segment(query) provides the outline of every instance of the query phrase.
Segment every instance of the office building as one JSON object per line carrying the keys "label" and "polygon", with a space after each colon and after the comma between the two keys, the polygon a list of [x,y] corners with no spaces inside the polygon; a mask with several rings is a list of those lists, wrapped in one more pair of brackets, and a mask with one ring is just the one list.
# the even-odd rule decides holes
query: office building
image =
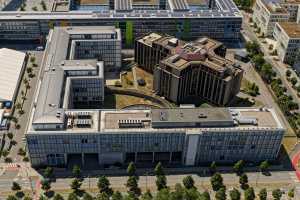
{"label": "office building", "polygon": [[170,36],[161,35],[156,33],[152,33],[139,39],[135,43],[135,60],[139,66],[146,70],[154,73],[154,91],[159,95],[163,96],[167,99],[178,104],[185,103],[189,99],[201,99],[217,105],[226,105],[232,100],[239,91],[243,73],[243,70],[236,65],[232,61],[225,59],[226,49],[223,44],[214,40],[206,38],[202,38],[192,42],[185,42]]}
{"label": "office building", "polygon": [[11,12],[2,12],[0,16],[0,39],[3,41],[42,42],[46,40],[49,30],[56,26],[115,26],[121,30],[123,44],[129,46],[133,45],[134,39],[150,32],[163,32],[180,38],[195,39],[201,36],[207,36],[228,43],[236,43],[240,38],[240,31],[242,20],[241,14],[235,5],[232,0],[213,0],[207,1],[177,0],[151,0],[115,1],[107,0],[101,5],[81,5],[82,10],[72,10],[72,4],[70,7],[72,11],[62,12],[58,11],[50,12],[21,12],[17,11]]}
{"label": "office building", "polygon": [[276,22],[285,22],[289,21],[290,18],[290,14],[286,8],[282,5],[280,1],[257,0],[253,8],[253,20],[256,24],[265,37],[272,36],[272,35],[275,25]]}
{"label": "office building", "polygon": [[289,15],[289,21],[292,22],[297,22],[298,17],[299,19],[298,12],[299,14],[299,9],[300,1],[298,0],[282,0],[280,4],[288,11]]}
{"label": "office building", "polygon": [[290,65],[294,66],[294,67],[299,73],[300,71],[300,24],[298,24],[294,22],[286,22],[284,23],[276,23],[276,24],[273,35],[277,43],[276,45],[276,49],[279,57],[281,61]]}

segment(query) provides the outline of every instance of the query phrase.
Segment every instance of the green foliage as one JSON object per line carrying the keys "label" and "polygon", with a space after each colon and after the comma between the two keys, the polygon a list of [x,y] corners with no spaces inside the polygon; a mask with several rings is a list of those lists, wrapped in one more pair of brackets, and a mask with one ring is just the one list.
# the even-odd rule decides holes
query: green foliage
{"label": "green foliage", "polygon": [[183,184],[187,190],[188,189],[194,188],[194,181],[192,177],[191,176],[187,176],[186,177],[185,176],[183,180]]}
{"label": "green foliage", "polygon": [[183,38],[184,40],[188,40],[190,39],[190,35],[191,27],[190,19],[184,19],[183,24]]}
{"label": "green foliage", "polygon": [[169,189],[165,188],[159,191],[158,192],[155,198],[155,200],[169,200],[170,193]]}
{"label": "green foliage", "polygon": [[272,195],[274,199],[275,200],[280,200],[282,196],[283,192],[279,189],[276,189],[272,191]]}
{"label": "green foliage", "polygon": [[76,194],[72,192],[72,193],[69,194],[67,200],[80,200]]}
{"label": "green foliage", "polygon": [[235,188],[230,191],[230,196],[231,200],[240,200],[241,199],[241,195],[239,191],[240,190],[238,190]]}
{"label": "green foliage", "polygon": [[167,181],[165,176],[163,175],[158,175],[160,176],[156,176],[156,182],[157,190],[161,190],[167,188]]}
{"label": "green foliage", "polygon": [[128,188],[128,192],[134,194],[135,196],[139,196],[141,193],[141,191],[139,187],[138,186],[138,181],[136,176],[130,176],[127,181],[126,186]]}
{"label": "green foliage", "polygon": [[223,183],[223,179],[220,173],[215,173],[211,178],[210,180],[211,182],[212,187],[214,191],[218,191],[220,188],[224,187]]}
{"label": "green foliage", "polygon": [[73,174],[76,178],[80,178],[81,176],[81,170],[79,166],[78,165],[74,165],[72,171]]}
{"label": "green foliage", "polygon": [[245,46],[247,51],[248,51],[248,52],[251,58],[252,57],[260,53],[260,48],[258,43],[254,41],[255,42],[247,42]]}
{"label": "green foliage", "polygon": [[184,189],[180,183],[176,183],[178,184],[175,184],[175,191],[173,191],[170,195],[170,199],[173,200],[182,200],[184,196]]}
{"label": "green foliage", "polygon": [[75,180],[74,178],[70,185],[71,189],[75,191],[73,192],[78,192],[82,184],[82,183],[79,178],[75,178]]}
{"label": "green foliage", "polygon": [[257,96],[259,93],[259,89],[258,85],[257,85],[253,82],[254,83],[248,82],[247,83],[245,90],[246,93],[252,96]]}
{"label": "green foliage", "polygon": [[298,81],[296,77],[292,77],[291,80],[292,85],[296,86],[294,85],[296,85]]}
{"label": "green foliage", "polygon": [[254,200],[255,198],[255,193],[253,188],[251,187],[249,187],[249,188],[245,190],[244,195],[244,199],[247,200]]}
{"label": "green foliage", "polygon": [[289,190],[288,193],[288,197],[290,198],[294,198],[294,188],[293,188]]}
{"label": "green foliage", "polygon": [[286,72],[286,76],[289,77],[290,77],[292,72],[290,71],[292,70],[287,70]]}
{"label": "green foliage", "polygon": [[112,196],[112,200],[123,200],[123,196],[122,195],[119,191],[115,191]]}
{"label": "green foliage", "polygon": [[200,196],[198,200],[210,200],[211,198],[210,199],[210,194],[206,191],[204,191]]}
{"label": "green foliage", "polygon": [[267,160],[262,162],[261,162],[259,166],[259,167],[262,172],[267,171],[270,166],[269,162]]}
{"label": "green foliage", "polygon": [[[23,200],[34,200],[28,195],[26,195]],[[52,199],[55,200],[61,200],[59,199]],[[62,200],[63,200],[63,199],[62,198]]]}
{"label": "green foliage", "polygon": [[[53,200],[64,200],[63,196],[62,196],[59,194],[55,194],[55,197],[54,195]],[[87,200],[89,199],[85,199],[83,200]]]}
{"label": "green foliage", "polygon": [[7,200],[18,200],[18,198],[17,197],[13,195],[9,195],[6,199]]}
{"label": "green foliage", "polygon": [[243,160],[240,160],[238,161],[234,164],[233,169],[235,173],[239,174],[243,172],[244,162]]}
{"label": "green foliage", "polygon": [[165,175],[161,162],[159,162],[156,166],[154,170],[155,175],[158,176]]}
{"label": "green foliage", "polygon": [[96,198],[96,200],[109,200],[110,199],[108,194],[106,193],[99,193]]}
{"label": "green foliage", "polygon": [[47,192],[48,191],[51,189],[51,185],[49,181],[47,180],[42,180],[41,183],[41,189]]}
{"label": "green foliage", "polygon": [[226,192],[226,191],[224,187],[220,188],[216,193],[215,196],[216,200],[226,200],[226,195],[227,197]]}
{"label": "green foliage", "polygon": [[21,186],[16,182],[13,182],[12,185],[11,189],[14,191],[17,191],[21,190]]}
{"label": "green foliage", "polygon": [[110,196],[113,194],[113,190],[110,187],[110,183],[108,179],[106,178],[108,177],[102,176],[98,178],[97,186],[99,190],[100,193],[105,193],[109,196]]}
{"label": "green foliage", "polygon": [[213,161],[210,165],[209,169],[212,174],[216,173],[217,169],[217,165],[215,161]]}
{"label": "green foliage", "polygon": [[267,200],[267,192],[266,188],[262,188],[264,189],[261,189],[258,195],[260,200]]}
{"label": "green foliage", "polygon": [[51,167],[47,167],[44,172],[45,179],[46,178],[51,178],[53,175],[53,168]]}
{"label": "green foliage", "polygon": [[125,36],[125,41],[126,47],[131,47],[133,44],[133,22],[131,21],[126,21],[126,25]]}
{"label": "green foliage", "polygon": [[242,189],[247,189],[248,187],[248,178],[246,174],[244,173],[240,176],[239,181],[240,184]]}
{"label": "green foliage", "polygon": [[185,189],[184,191],[184,195],[183,199],[188,200],[198,200],[199,196],[200,198],[200,193],[198,192],[196,188],[193,188],[189,189]]}
{"label": "green foliage", "polygon": [[136,176],[136,168],[133,162],[130,162],[127,168],[127,172],[129,176]]}

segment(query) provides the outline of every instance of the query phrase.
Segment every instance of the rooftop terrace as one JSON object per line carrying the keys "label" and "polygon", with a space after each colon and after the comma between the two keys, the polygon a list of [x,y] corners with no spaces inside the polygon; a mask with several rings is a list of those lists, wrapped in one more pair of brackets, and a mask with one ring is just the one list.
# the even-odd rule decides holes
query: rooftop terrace
{"label": "rooftop terrace", "polygon": [[294,22],[280,22],[279,24],[280,26],[290,38],[299,38],[300,40],[300,24],[298,24]]}

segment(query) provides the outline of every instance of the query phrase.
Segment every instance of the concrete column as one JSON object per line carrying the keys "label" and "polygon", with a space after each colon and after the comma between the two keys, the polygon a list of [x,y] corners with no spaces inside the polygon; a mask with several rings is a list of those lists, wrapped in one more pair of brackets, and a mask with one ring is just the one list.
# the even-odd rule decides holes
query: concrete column
{"label": "concrete column", "polygon": [[169,163],[173,162],[172,161],[172,152],[170,152]]}
{"label": "concrete column", "polygon": [[155,161],[155,152],[153,152],[152,161],[153,164]]}
{"label": "concrete column", "polygon": [[68,162],[67,158],[67,154],[65,152],[64,157],[64,161],[66,166],[68,163],[66,162]]}
{"label": "concrete column", "polygon": [[82,161],[82,163],[83,167],[85,163],[84,162],[84,154],[83,152],[81,156],[83,157],[81,157]]}
{"label": "concrete column", "polygon": [[136,164],[137,160],[137,152],[135,152],[135,157],[134,161]]}

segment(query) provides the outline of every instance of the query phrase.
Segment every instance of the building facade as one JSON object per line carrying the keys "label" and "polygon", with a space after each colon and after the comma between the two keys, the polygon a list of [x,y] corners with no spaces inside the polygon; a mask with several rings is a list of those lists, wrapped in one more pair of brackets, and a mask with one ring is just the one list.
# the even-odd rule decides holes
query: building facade
{"label": "building facade", "polygon": [[[113,9],[94,11],[87,10],[64,12],[2,12],[0,16],[0,39],[4,41],[14,41],[18,40],[28,42],[35,40],[40,42],[45,41],[49,30],[56,26],[115,26],[121,30],[122,40],[128,46],[133,45],[134,39],[150,32],[162,32],[176,36],[191,39],[195,39],[201,36],[208,36],[218,40],[230,43],[236,43],[240,38],[240,30],[242,21],[242,17],[238,9],[231,0],[214,0],[215,3],[209,3],[210,6],[195,5],[186,0],[168,1],[163,0],[153,6],[144,4],[139,8],[139,1],[123,1],[128,3],[124,5],[118,1],[114,1]],[[168,4],[170,3],[174,6],[165,6],[164,3]],[[185,5],[183,10],[180,5]]]}
{"label": "building facade", "polygon": [[[205,164],[215,161],[221,163],[230,163],[241,159],[246,161],[257,162],[264,160],[275,160],[278,154],[284,132],[284,128],[280,124],[273,109],[265,109],[261,110],[252,108],[234,109],[221,108],[201,109],[178,108],[174,109],[132,110],[128,111],[108,110],[79,111],[66,109],[65,116],[70,125],[52,130],[46,129],[37,129],[33,126],[30,126],[26,135],[30,161],[33,166],[60,166],[67,165],[71,158],[75,156],[85,165],[88,157],[93,156],[101,166],[117,163],[127,163],[132,161],[138,164],[149,164],[157,162],[162,162],[166,164],[172,164],[190,166]],[[90,122],[83,125],[79,121],[83,119]]]}
{"label": "building facade", "polygon": [[300,71],[300,40],[300,25],[295,23],[296,22],[288,22],[284,23],[276,23],[276,24],[273,35],[277,43],[276,45],[276,49],[278,54],[278,56],[282,62],[286,63],[293,66],[298,71]]}
{"label": "building facade", "polygon": [[225,59],[226,49],[223,44],[214,40],[206,38],[199,39],[190,43],[179,40],[171,36],[160,35],[154,32],[135,41],[135,60],[139,66],[146,70],[154,73],[154,90],[158,95],[163,96],[167,99],[178,104],[182,103],[186,103],[188,99],[195,98],[201,99],[217,105],[225,105],[234,98],[239,91],[243,73],[243,70],[238,67],[229,60]]}

